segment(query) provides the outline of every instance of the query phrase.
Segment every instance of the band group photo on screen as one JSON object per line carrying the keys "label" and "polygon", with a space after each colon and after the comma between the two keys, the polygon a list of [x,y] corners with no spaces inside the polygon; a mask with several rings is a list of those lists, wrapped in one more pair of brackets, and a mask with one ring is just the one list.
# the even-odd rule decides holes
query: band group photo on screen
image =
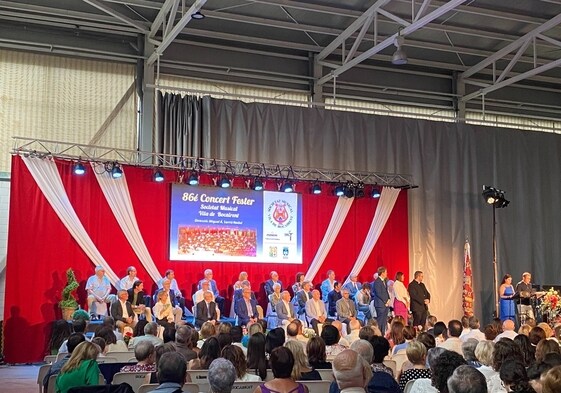
{"label": "band group photo on screen", "polygon": [[201,227],[179,226],[177,247],[179,255],[184,255],[188,254],[193,256],[206,255],[212,255],[219,256],[223,255],[234,256],[242,256],[255,257],[257,254],[257,233],[256,229],[237,229],[214,227]]}

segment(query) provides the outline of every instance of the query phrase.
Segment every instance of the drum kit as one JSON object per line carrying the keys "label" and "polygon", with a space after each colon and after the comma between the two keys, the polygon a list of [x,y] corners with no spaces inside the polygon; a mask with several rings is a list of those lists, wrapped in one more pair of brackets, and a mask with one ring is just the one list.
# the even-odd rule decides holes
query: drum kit
{"label": "drum kit", "polygon": [[[517,300],[517,304],[521,304],[523,299],[530,299],[530,304],[534,313],[536,320],[541,320],[541,313],[539,313],[541,303],[543,296],[547,293],[544,291],[538,291],[534,292],[526,291],[521,291],[514,295],[512,299]],[[528,316],[528,313],[523,313],[519,315],[520,323],[523,324]]]}

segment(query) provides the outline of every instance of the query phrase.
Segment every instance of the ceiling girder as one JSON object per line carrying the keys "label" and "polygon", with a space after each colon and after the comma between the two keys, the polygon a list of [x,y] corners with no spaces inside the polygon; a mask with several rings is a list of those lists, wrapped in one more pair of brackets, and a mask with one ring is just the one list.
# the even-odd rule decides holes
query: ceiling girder
{"label": "ceiling girder", "polygon": [[148,31],[147,27],[144,23],[137,21],[106,5],[97,0],[82,0],[86,3],[102,11],[127,24],[136,28],[142,33],[147,33]]}

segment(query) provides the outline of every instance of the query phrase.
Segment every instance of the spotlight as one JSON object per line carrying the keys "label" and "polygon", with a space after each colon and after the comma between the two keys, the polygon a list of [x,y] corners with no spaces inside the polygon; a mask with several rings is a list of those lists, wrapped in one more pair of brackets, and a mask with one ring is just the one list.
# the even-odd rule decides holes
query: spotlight
{"label": "spotlight", "polygon": [[116,163],[114,163],[112,168],[111,171],[111,176],[115,179],[122,177],[123,172],[119,165]]}
{"label": "spotlight", "polygon": [[311,190],[312,194],[317,195],[321,194],[322,190],[321,185],[319,183],[315,183],[312,187]]}
{"label": "spotlight", "polygon": [[375,185],[372,189],[371,195],[373,199],[374,197],[375,199],[380,198],[381,194],[381,192],[380,187]]}
{"label": "spotlight", "polygon": [[492,205],[496,208],[504,208],[509,205],[510,201],[505,198],[505,192],[496,188],[484,185],[482,195],[486,202]]}
{"label": "spotlight", "polygon": [[194,172],[192,172],[189,177],[188,180],[188,184],[194,186],[199,184],[199,180],[197,174]]}
{"label": "spotlight", "polygon": [[348,181],[344,188],[344,193],[345,197],[349,198],[353,198],[355,195],[355,187],[353,183]]}
{"label": "spotlight", "polygon": [[337,185],[334,190],[334,194],[339,197],[341,197],[345,195],[345,187],[342,185]]}
{"label": "spotlight", "polygon": [[364,189],[364,183],[362,182],[360,182],[355,185],[355,196],[356,198],[360,198],[364,197],[365,194]]}
{"label": "spotlight", "polygon": [[253,181],[253,186],[252,188],[257,191],[260,191],[264,189],[262,181],[258,178],[255,178],[254,183]]}
{"label": "spotlight", "polygon": [[164,177],[163,173],[159,170],[156,170],[153,175],[153,180],[156,182],[162,182],[164,181]]}
{"label": "spotlight", "polygon": [[82,175],[85,174],[86,170],[84,164],[83,166],[82,162],[79,162],[75,164],[73,170],[74,174],[78,175]]}
{"label": "spotlight", "polygon": [[408,60],[407,55],[403,49],[404,39],[404,38],[401,34],[401,29],[400,29],[394,43],[397,49],[396,50],[392,56],[392,64],[397,65],[402,65],[407,64]]}
{"label": "spotlight", "polygon": [[222,188],[229,188],[231,185],[230,181],[227,176],[223,176],[220,180],[219,185]]}
{"label": "spotlight", "polygon": [[205,18],[205,16],[206,15],[202,14],[199,10],[191,15],[192,19],[199,20],[201,20]]}
{"label": "spotlight", "polygon": [[293,192],[294,188],[292,183],[288,181],[287,181],[282,185],[281,190],[282,191],[288,193]]}

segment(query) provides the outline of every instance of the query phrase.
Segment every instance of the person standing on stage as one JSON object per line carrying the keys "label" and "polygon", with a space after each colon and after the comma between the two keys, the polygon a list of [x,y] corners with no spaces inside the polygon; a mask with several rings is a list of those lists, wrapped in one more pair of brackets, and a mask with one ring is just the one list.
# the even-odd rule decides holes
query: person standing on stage
{"label": "person standing on stage", "polygon": [[395,315],[402,316],[407,323],[410,306],[410,297],[408,292],[403,283],[404,277],[404,272],[397,272],[393,288],[394,292],[393,306]]}
{"label": "person standing on stage", "polygon": [[387,269],[382,266],[378,268],[378,278],[374,281],[373,298],[374,306],[377,314],[376,319],[378,323],[378,326],[383,336],[384,335],[387,327],[388,309],[390,305],[390,296],[386,285],[387,273]]}
{"label": "person standing on stage", "polygon": [[423,282],[423,272],[417,270],[414,274],[414,280],[408,285],[408,290],[410,297],[410,307],[413,317],[413,326],[425,326],[426,320],[428,313],[428,306],[430,302],[430,295]]}
{"label": "person standing on stage", "polygon": [[524,272],[522,276],[522,281],[518,282],[515,288],[515,292],[520,294],[520,302],[518,305],[518,312],[521,318],[524,317],[524,319],[529,318],[535,319],[533,309],[531,303],[531,295],[534,293],[531,282],[531,274],[528,272]]}
{"label": "person standing on stage", "polygon": [[501,284],[499,288],[500,306],[500,317],[501,321],[510,320],[515,321],[515,306],[514,301],[511,297],[515,294],[514,288],[512,285],[512,277],[510,274],[506,274],[503,278]]}

